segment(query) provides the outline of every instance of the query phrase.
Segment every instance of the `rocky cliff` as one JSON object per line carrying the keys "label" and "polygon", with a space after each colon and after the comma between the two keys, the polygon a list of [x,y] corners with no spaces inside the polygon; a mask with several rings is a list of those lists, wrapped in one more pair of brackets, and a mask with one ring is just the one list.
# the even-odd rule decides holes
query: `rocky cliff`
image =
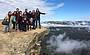
{"label": "rocky cliff", "polygon": [[[3,33],[4,32],[0,31],[0,55],[31,55],[33,51],[34,52],[38,52],[36,53],[39,54],[40,48],[38,50],[37,48],[40,47],[40,40],[43,39],[44,36],[48,34],[48,30],[45,28],[41,28],[43,29],[30,30],[32,31],[24,32],[17,32]],[[37,46],[38,46],[39,47],[37,47]],[[35,49],[36,49],[36,50],[35,51]]]}

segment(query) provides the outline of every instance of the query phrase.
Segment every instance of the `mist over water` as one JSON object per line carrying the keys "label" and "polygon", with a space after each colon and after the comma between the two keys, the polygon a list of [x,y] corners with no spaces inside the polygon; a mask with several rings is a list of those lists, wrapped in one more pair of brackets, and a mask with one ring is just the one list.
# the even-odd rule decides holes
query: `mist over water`
{"label": "mist over water", "polygon": [[45,39],[43,44],[45,44],[44,48],[45,47],[46,47],[45,50],[47,47],[48,51],[45,52],[45,53],[53,55],[90,55],[90,33],[89,35],[90,31],[89,33],[88,30],[85,28],[50,28],[51,32],[50,30],[49,36],[48,34],[46,39]]}

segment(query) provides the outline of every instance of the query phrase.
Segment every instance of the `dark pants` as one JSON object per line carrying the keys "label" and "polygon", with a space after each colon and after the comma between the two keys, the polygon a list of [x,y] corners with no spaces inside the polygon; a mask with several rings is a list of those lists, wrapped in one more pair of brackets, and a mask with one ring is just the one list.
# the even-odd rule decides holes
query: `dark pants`
{"label": "dark pants", "polygon": [[34,30],[35,28],[35,21],[37,20],[33,20],[32,24],[33,28]]}
{"label": "dark pants", "polygon": [[22,23],[21,26],[21,30],[26,32],[27,31],[27,27],[26,23]]}
{"label": "dark pants", "polygon": [[27,30],[29,30],[29,24],[27,24]]}
{"label": "dark pants", "polygon": [[18,23],[16,23],[16,30],[18,30]]}
{"label": "dark pants", "polygon": [[36,29],[37,27],[38,22],[39,24],[39,28],[41,28],[40,18],[37,18],[36,21]]}
{"label": "dark pants", "polygon": [[28,20],[27,26],[27,30],[31,29],[30,28],[29,25],[30,27],[30,19],[28,17],[27,22]]}
{"label": "dark pants", "polygon": [[18,23],[18,28],[21,32],[22,28],[21,23]]}
{"label": "dark pants", "polygon": [[16,22],[12,22],[13,26],[13,28],[14,30],[16,26]]}

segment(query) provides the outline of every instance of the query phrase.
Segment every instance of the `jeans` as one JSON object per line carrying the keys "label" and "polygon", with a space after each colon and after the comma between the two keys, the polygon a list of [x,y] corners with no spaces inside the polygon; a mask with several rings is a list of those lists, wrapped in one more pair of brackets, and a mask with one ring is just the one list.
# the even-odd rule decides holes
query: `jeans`
{"label": "jeans", "polygon": [[9,32],[9,25],[4,25],[4,32]]}
{"label": "jeans", "polygon": [[37,18],[36,21],[36,29],[38,24],[39,22],[39,28],[41,28],[40,18]]}

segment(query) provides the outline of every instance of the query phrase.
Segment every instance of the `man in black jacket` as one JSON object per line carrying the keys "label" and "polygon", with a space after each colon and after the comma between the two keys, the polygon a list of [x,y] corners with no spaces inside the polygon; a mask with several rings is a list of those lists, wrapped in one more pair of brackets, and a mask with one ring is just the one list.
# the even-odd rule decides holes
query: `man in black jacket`
{"label": "man in black jacket", "polygon": [[39,28],[41,28],[40,18],[40,14],[46,14],[41,12],[40,12],[38,8],[36,10],[36,27],[37,29],[37,24],[39,21]]}

